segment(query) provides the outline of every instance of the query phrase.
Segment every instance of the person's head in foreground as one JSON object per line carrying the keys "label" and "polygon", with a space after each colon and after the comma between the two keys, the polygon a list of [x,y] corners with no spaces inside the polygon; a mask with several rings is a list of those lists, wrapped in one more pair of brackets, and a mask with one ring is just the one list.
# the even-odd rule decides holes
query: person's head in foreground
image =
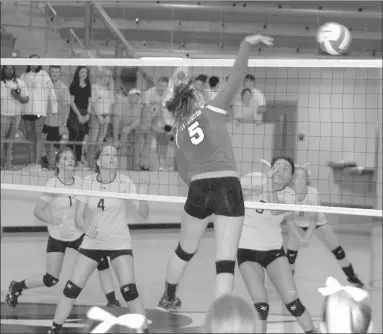
{"label": "person's head in foreground", "polygon": [[205,333],[255,333],[255,325],[258,318],[253,307],[242,298],[231,294],[225,294],[215,300],[209,309],[206,315],[202,330]]}
{"label": "person's head in foreground", "polygon": [[329,277],[326,282],[326,287],[318,289],[321,294],[325,297],[322,313],[322,321],[320,327],[320,333],[368,333],[372,332],[372,311],[369,302],[369,294],[364,290],[350,286],[342,286],[335,278]]}

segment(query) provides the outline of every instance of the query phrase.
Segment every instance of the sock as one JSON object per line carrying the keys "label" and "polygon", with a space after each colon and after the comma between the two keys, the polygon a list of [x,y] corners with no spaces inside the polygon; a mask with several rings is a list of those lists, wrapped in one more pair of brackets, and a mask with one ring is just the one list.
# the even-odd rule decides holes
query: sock
{"label": "sock", "polygon": [[61,329],[63,325],[62,324],[58,324],[54,322],[53,323],[51,328],[57,329],[60,330]]}
{"label": "sock", "polygon": [[165,289],[167,296],[168,296],[170,300],[175,299],[175,294],[177,286],[177,284],[171,284],[167,282],[166,283]]}
{"label": "sock", "polygon": [[116,301],[115,291],[113,291],[108,293],[107,292],[106,296],[108,303],[112,303]]}
{"label": "sock", "polygon": [[27,287],[25,283],[25,280],[22,280],[24,281],[16,282],[14,286],[17,291],[21,291],[25,289],[27,289]]}
{"label": "sock", "polygon": [[352,278],[356,276],[352,265],[351,264],[347,267],[342,267],[342,269],[345,274],[348,278]]}

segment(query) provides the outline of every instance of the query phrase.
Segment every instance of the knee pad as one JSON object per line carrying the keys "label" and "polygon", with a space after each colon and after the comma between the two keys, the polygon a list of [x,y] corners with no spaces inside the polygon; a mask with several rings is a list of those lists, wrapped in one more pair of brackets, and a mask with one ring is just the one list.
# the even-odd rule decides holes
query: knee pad
{"label": "knee pad", "polygon": [[261,320],[266,321],[268,317],[269,309],[269,305],[270,304],[261,302],[262,303],[255,303],[254,305],[256,309],[257,310]]}
{"label": "knee pad", "polygon": [[133,301],[139,297],[139,294],[137,289],[136,284],[132,283],[122,286],[121,286],[120,290],[123,297],[126,302],[130,302]]}
{"label": "knee pad", "polygon": [[43,282],[46,287],[50,287],[54,286],[58,283],[59,279],[56,278],[48,273],[46,273],[43,277]]}
{"label": "knee pad", "polygon": [[100,260],[99,265],[98,263],[97,269],[100,271],[105,270],[109,268],[109,263],[107,257],[103,256]]}
{"label": "knee pad", "polygon": [[300,317],[305,311],[306,310],[304,305],[301,302],[299,298],[294,301],[288,304],[286,304],[286,306],[289,312],[295,317]]}
{"label": "knee pad", "polygon": [[295,263],[298,253],[298,251],[289,250],[289,248],[286,253],[286,255],[288,259],[288,260],[291,265]]}
{"label": "knee pad", "polygon": [[219,274],[226,273],[233,274],[234,276],[235,268],[235,261],[229,260],[222,260],[216,262],[216,273],[217,275]]}
{"label": "knee pad", "polygon": [[190,261],[194,255],[196,253],[191,254],[187,253],[182,249],[180,243],[175,251],[175,254],[182,260],[186,262]]}
{"label": "knee pad", "polygon": [[68,280],[63,291],[65,297],[72,299],[76,299],[80,294],[82,290],[83,289],[79,287],[72,282],[73,281]]}
{"label": "knee pad", "polygon": [[341,246],[338,247],[332,251],[332,252],[336,258],[337,260],[341,260],[345,258],[346,256],[345,252]]}

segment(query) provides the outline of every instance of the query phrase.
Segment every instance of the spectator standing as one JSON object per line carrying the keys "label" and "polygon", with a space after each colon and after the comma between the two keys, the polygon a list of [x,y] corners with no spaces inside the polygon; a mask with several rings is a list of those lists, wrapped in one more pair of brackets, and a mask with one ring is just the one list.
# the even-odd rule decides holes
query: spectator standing
{"label": "spectator standing", "polygon": [[1,123],[0,121],[1,129],[0,133],[1,135],[1,168],[11,169],[12,153],[12,142],[4,144],[3,140],[14,140],[18,128],[20,123],[23,106],[29,101],[29,94],[25,82],[20,79],[16,78],[15,66],[6,66],[8,65],[2,67],[1,74]]}
{"label": "spectator standing", "polygon": [[91,168],[95,168],[95,164],[94,155],[99,146],[105,139],[111,119],[111,115],[113,110],[113,106],[115,102],[115,87],[112,72],[108,69],[98,68],[96,72],[96,82],[92,86],[91,92],[90,123],[90,135],[88,141],[88,163]]}
{"label": "spectator standing", "polygon": [[[21,80],[25,81],[29,94],[29,102],[25,106],[22,117],[25,127],[27,139],[32,142],[33,148],[28,150],[29,156],[29,167],[37,170],[41,170],[40,159],[42,144],[42,130],[45,123],[45,119],[47,115],[49,102],[50,103],[52,114],[58,114],[58,103],[53,85],[49,75],[41,66],[27,66],[26,72],[21,75]],[[40,58],[36,55],[31,55],[30,58]]]}
{"label": "spectator standing", "polygon": [[[89,131],[89,114],[91,107],[91,88],[89,67],[84,66],[77,67],[71,84],[69,89],[71,98],[70,111],[67,125],[69,132],[69,141],[82,142]],[[80,168],[84,167],[82,160],[82,144],[77,143],[73,145],[69,145],[75,153],[76,163],[76,167]]]}
{"label": "spectator standing", "polygon": [[45,150],[46,154],[42,158],[43,165],[52,170],[56,168],[56,150],[60,149],[60,144],[56,143],[61,141],[64,135],[68,136],[67,121],[68,121],[70,106],[70,96],[68,87],[61,81],[61,66],[53,65],[49,69],[49,73],[56,95],[58,106],[58,113],[54,114],[52,111],[52,105],[48,103],[48,110],[43,129],[43,134],[45,134]]}
{"label": "spectator standing", "polygon": [[220,89],[220,81],[218,77],[216,76],[211,76],[208,81],[209,83],[210,90],[209,95],[209,101],[213,99],[218,93]]}
{"label": "spectator standing", "polygon": [[195,78],[193,83],[193,87],[196,93],[198,99],[197,106],[201,106],[205,104],[209,101],[210,95],[208,91],[207,84],[208,76],[203,74],[200,74]]}

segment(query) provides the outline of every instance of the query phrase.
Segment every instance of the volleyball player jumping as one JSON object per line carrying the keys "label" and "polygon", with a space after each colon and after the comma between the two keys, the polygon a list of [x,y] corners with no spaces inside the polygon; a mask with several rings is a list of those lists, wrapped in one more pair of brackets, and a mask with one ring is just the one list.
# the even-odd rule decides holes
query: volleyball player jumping
{"label": "volleyball player jumping", "polygon": [[[147,202],[83,196],[77,196],[77,204],[75,216],[75,222],[86,234],[81,244],[77,258],[74,265],[70,279],[66,284],[62,297],[57,307],[52,327],[48,333],[59,333],[72,308],[75,301],[81,292],[87,281],[104,256],[109,256],[121,288],[121,294],[132,312],[145,315],[145,311],[137,290],[135,279],[131,239],[128,224],[128,212],[131,208],[136,210],[143,217],[147,217],[149,213],[149,207]],[[97,173],[89,176],[84,179],[83,189],[93,191],[126,193],[137,194],[136,187],[131,179],[117,171],[118,163],[117,150],[112,145],[106,145],[96,155]]]}
{"label": "volleyball player jumping", "polygon": [[[259,314],[260,319],[257,323],[257,333],[266,333],[266,326],[269,310],[267,291],[265,287],[265,271],[266,271],[288,310],[296,319],[306,333],[313,333],[315,329],[310,315],[308,311],[299,299],[295,282],[283,246],[281,224],[288,212],[258,209],[246,209],[246,214],[237,256],[238,264],[241,274],[255,307]],[[288,157],[277,157],[272,160],[270,170],[267,175],[260,173],[250,173],[241,178],[241,183],[245,198],[253,202],[274,203],[284,203],[288,197],[295,196],[293,190],[287,187],[291,179],[294,168],[294,162]]]}
{"label": "volleyball player jumping", "polygon": [[176,296],[176,288],[188,263],[196,252],[203,234],[209,221],[214,217],[216,241],[216,297],[233,290],[235,262],[239,239],[244,219],[244,203],[230,136],[227,129],[226,120],[226,115],[232,101],[243,79],[247,65],[250,51],[252,46],[262,43],[271,46],[274,39],[260,35],[253,35],[245,38],[241,45],[227,84],[208,105],[197,107],[197,97],[190,81],[175,87],[172,99],[166,103],[166,107],[174,116],[176,129],[175,140],[177,148],[176,159],[180,175],[189,186],[188,197],[184,207],[184,213],[182,218],[180,242],[174,254],[169,261],[167,270],[165,291],[157,307],[165,312],[180,308],[181,302]]}
{"label": "volleyball player jumping", "polygon": [[[18,302],[18,299],[24,290],[41,287],[50,287],[54,286],[59,282],[59,278],[63,263],[66,249],[71,248],[77,251],[81,243],[84,236],[83,232],[76,226],[74,221],[75,209],[75,198],[71,196],[51,194],[44,194],[37,203],[34,210],[34,215],[39,219],[47,224],[49,236],[46,253],[46,274],[27,278],[19,282],[13,281],[10,283],[9,290],[6,296],[6,301],[9,306],[15,308]],[[72,151],[68,148],[63,148],[56,156],[56,177],[49,180],[46,185],[49,188],[77,189],[81,188],[82,180],[74,175],[75,160]],[[120,306],[114,292],[113,279],[109,267],[108,259],[104,256],[98,265],[100,281],[108,301],[108,306]]]}
{"label": "volleyball player jumping", "polygon": [[[294,266],[300,247],[307,243],[314,232],[322,242],[334,255],[346,276],[349,282],[359,287],[364,285],[355,273],[352,265],[348,259],[344,250],[337,238],[331,227],[327,222],[326,218],[323,213],[293,212],[287,219],[289,229],[289,233],[287,247],[287,256],[294,272]],[[309,173],[306,166],[300,166],[295,169],[293,180],[293,188],[296,194],[295,199],[295,204],[302,205],[313,205],[317,206],[321,205],[318,190],[310,185]]]}

